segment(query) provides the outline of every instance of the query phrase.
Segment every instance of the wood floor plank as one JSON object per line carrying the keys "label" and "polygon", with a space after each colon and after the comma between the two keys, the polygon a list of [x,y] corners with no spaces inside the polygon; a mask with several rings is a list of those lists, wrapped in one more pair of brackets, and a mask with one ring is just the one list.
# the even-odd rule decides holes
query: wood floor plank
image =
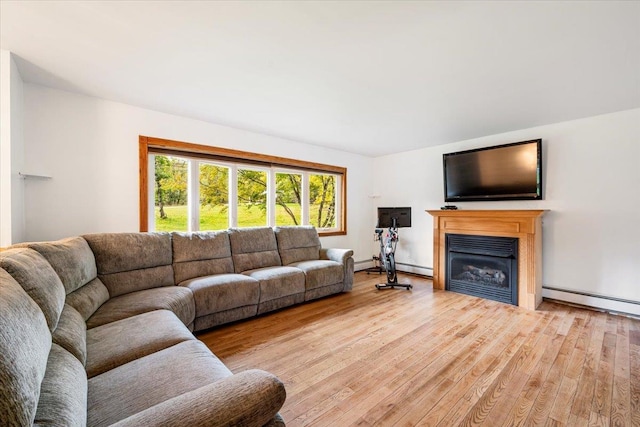
{"label": "wood floor plank", "polygon": [[598,368],[596,379],[595,391],[592,403],[592,409],[588,425],[606,426],[610,426],[610,418],[615,359],[615,349],[617,341],[617,326],[614,318],[613,329],[612,326],[612,316],[607,315],[607,319],[602,347],[601,357]]}
{"label": "wood floor plank", "polygon": [[613,384],[612,392],[611,415],[611,426],[627,426],[631,425],[630,398],[630,379],[629,366],[630,362],[629,345],[629,338],[628,327],[622,318],[618,318],[618,323]]}
{"label": "wood floor plank", "polygon": [[630,345],[630,402],[631,406],[630,410],[631,416],[631,426],[640,427],[640,345]]}
{"label": "wood floor plank", "polygon": [[578,419],[589,419],[596,382],[596,374],[600,359],[605,330],[606,314],[597,312],[591,313],[593,319],[592,323],[591,336],[586,350],[585,359],[579,379],[575,397],[571,410],[571,415]]}
{"label": "wood floor plank", "polygon": [[287,399],[280,412],[288,426],[434,426],[475,425],[498,426],[535,425],[566,426],[601,425],[640,425],[640,320],[544,301],[536,311],[445,291],[434,291],[430,280],[404,274],[399,278],[414,285],[412,290],[375,290],[381,276],[356,273],[353,291],[314,301],[199,333],[198,337],[234,372],[255,368],[271,371],[283,381],[287,390]]}

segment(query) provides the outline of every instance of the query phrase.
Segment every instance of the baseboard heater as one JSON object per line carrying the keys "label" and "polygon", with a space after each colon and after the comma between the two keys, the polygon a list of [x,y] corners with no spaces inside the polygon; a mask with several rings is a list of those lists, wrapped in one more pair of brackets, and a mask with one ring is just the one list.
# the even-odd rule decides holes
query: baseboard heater
{"label": "baseboard heater", "polygon": [[593,294],[579,291],[562,289],[547,286],[543,286],[542,291],[543,298],[553,299],[560,301],[568,302],[612,312],[614,312],[636,316],[640,316],[640,302],[615,297]]}

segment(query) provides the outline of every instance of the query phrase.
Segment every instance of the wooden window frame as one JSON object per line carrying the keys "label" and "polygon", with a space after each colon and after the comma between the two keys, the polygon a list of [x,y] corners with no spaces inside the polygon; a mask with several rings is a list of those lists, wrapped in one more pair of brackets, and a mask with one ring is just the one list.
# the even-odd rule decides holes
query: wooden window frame
{"label": "wooden window frame", "polygon": [[148,232],[149,198],[149,167],[148,162],[150,153],[180,156],[197,157],[208,160],[258,165],[262,166],[288,168],[292,170],[304,170],[319,173],[327,173],[340,175],[340,200],[335,202],[340,204],[339,220],[340,230],[324,231],[318,230],[319,236],[347,235],[347,169],[343,167],[323,164],[275,156],[192,143],[139,135],[139,210],[140,232]]}

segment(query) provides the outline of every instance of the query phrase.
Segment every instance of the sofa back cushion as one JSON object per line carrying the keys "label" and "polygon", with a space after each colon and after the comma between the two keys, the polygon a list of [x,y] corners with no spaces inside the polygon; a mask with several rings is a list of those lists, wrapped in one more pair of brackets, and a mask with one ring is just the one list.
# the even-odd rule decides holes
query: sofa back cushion
{"label": "sofa back cushion", "polygon": [[81,287],[97,277],[97,269],[94,255],[86,241],[81,237],[75,237],[52,242],[44,242],[30,243],[29,247],[37,251],[49,262],[60,278],[65,288],[66,294],[70,293]]}
{"label": "sofa back cushion", "polygon": [[233,273],[234,271],[229,238],[227,231],[219,231],[221,232],[172,233],[173,257],[173,264],[175,283],[178,284],[186,280],[209,275]]}
{"label": "sofa back cushion", "polygon": [[111,298],[136,291],[141,290],[174,285],[174,277],[172,265],[172,255],[171,236],[167,233],[102,233],[83,236],[88,243],[95,256],[98,276],[107,288]]}
{"label": "sofa back cushion", "polygon": [[97,276],[97,268],[94,254],[85,239],[81,237],[75,237],[57,241],[29,243],[28,247],[38,252],[48,261],[63,283],[67,296],[66,303],[72,307],[86,320],[105,302],[109,299],[109,293],[107,289]]}
{"label": "sofa back cushion", "polygon": [[41,309],[9,273],[0,268],[0,418],[3,424],[20,426],[32,424],[35,418],[36,408],[39,400],[41,383],[44,377],[51,345],[51,337],[46,320]]}
{"label": "sofa back cushion", "polygon": [[311,260],[318,260],[321,245],[317,231],[314,226],[283,226],[274,228],[279,252],[283,265],[287,265],[297,262]]}
{"label": "sofa back cushion", "polygon": [[96,278],[80,288],[67,295],[66,299],[66,303],[75,309],[82,317],[85,321],[95,313],[103,304],[109,300],[109,292],[106,287],[99,278]]}
{"label": "sofa back cushion", "polygon": [[65,304],[57,326],[52,335],[52,342],[60,346],[70,353],[84,366],[86,365],[86,356],[87,352],[86,341],[86,333],[87,329],[85,321],[79,312],[68,304]]}
{"label": "sofa back cushion", "polygon": [[23,288],[27,293],[39,306],[47,321],[50,331],[53,331],[56,327],[65,302],[65,289],[59,277],[44,257],[34,250],[25,247],[9,249],[0,253],[0,266],[10,274]]}
{"label": "sofa back cushion", "polygon": [[279,253],[278,253],[275,235],[272,228],[268,227],[255,227],[251,228],[233,228],[229,230],[229,235],[235,272],[239,273],[250,270],[267,267],[282,265]]}

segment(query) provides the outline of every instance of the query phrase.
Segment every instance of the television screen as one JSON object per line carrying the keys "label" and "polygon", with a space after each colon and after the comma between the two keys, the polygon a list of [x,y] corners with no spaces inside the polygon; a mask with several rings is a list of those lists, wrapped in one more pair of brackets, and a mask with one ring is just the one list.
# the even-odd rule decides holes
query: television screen
{"label": "television screen", "polygon": [[531,200],[542,199],[541,139],[446,154],[443,155],[445,202],[468,201],[501,200]]}
{"label": "television screen", "polygon": [[398,228],[403,227],[411,227],[411,207],[378,207],[378,228],[389,228],[394,227]]}

